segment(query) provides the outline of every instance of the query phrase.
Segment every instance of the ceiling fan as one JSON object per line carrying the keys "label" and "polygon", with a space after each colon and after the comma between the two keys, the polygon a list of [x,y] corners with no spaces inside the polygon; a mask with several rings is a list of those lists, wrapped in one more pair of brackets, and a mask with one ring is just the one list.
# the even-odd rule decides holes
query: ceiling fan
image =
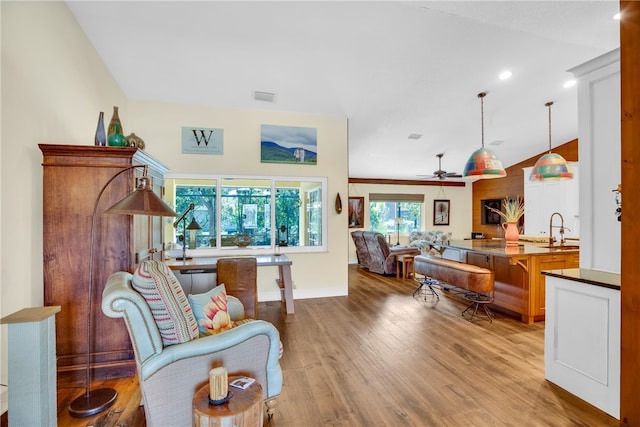
{"label": "ceiling fan", "polygon": [[436,179],[444,180],[447,178],[460,178],[463,176],[454,172],[448,172],[442,169],[441,162],[444,153],[440,153],[435,156],[438,158],[438,170],[434,171],[432,175],[417,175],[419,176],[423,176],[429,179],[438,178]]}

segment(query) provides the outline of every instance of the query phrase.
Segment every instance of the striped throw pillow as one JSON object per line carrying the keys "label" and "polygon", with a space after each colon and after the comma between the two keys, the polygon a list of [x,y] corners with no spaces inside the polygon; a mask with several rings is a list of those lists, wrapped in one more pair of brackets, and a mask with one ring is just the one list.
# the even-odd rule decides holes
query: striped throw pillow
{"label": "striped throw pillow", "polygon": [[139,264],[133,276],[132,287],[141,294],[149,306],[165,346],[186,342],[198,337],[198,326],[188,301],[177,279],[171,270],[164,262],[156,260],[146,260]]}

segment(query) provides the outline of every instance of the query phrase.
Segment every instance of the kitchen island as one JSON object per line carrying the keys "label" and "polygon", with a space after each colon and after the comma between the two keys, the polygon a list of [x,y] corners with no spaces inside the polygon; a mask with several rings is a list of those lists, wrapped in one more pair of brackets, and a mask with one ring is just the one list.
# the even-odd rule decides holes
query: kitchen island
{"label": "kitchen island", "polygon": [[516,246],[507,247],[504,240],[453,240],[445,244],[433,244],[441,253],[443,258],[466,263],[486,268],[495,273],[494,298],[492,308],[510,314],[518,316],[522,322],[529,323],[545,320],[545,279],[540,271],[574,268],[579,267],[579,246],[572,245],[548,247],[542,243],[521,243]]}

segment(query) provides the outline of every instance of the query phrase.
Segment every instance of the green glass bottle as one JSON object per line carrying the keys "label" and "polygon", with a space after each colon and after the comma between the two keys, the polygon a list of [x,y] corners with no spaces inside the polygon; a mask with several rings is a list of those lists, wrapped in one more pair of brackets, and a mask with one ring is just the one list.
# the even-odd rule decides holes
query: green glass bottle
{"label": "green glass bottle", "polygon": [[128,144],[125,138],[123,131],[122,125],[119,118],[118,113],[118,107],[114,105],[114,109],[112,117],[108,127],[107,137],[107,141],[109,146],[127,146]]}

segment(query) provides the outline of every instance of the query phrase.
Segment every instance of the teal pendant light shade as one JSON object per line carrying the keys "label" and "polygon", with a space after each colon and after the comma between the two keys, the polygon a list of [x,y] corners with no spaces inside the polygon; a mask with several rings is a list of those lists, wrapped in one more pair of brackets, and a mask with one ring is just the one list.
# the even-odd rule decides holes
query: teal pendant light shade
{"label": "teal pendant light shade", "polygon": [[562,180],[571,179],[573,178],[573,174],[569,169],[567,162],[561,155],[551,152],[551,106],[554,102],[548,102],[544,105],[548,107],[549,115],[549,152],[538,159],[531,172],[530,181]]}
{"label": "teal pendant light shade", "polygon": [[465,166],[463,174],[464,177],[485,179],[506,177],[506,172],[501,163],[492,152],[484,147],[484,128],[483,99],[487,94],[483,92],[477,95],[481,101],[481,119],[482,141],[482,147],[472,153]]}

